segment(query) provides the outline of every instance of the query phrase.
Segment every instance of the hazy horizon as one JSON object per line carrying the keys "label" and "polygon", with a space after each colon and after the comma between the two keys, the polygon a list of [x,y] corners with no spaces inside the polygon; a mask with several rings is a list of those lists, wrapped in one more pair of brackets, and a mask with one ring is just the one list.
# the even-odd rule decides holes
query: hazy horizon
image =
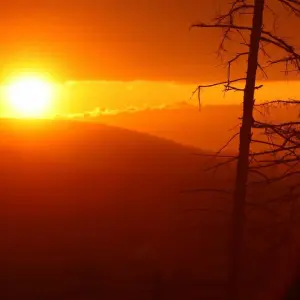
{"label": "hazy horizon", "polygon": [[[64,84],[54,83],[54,93],[51,105],[42,117],[49,117],[57,115],[62,115],[66,117],[88,113],[94,114],[98,111],[115,113],[127,111],[140,110],[163,107],[180,103],[186,103],[198,106],[198,99],[196,94],[191,100],[192,93],[198,84],[185,84],[174,82],[157,82],[136,80],[131,82],[113,81],[69,81]],[[257,102],[262,101],[293,98],[294,99],[300,99],[300,81],[261,81],[264,87],[257,92]],[[238,92],[228,92],[224,94],[222,85],[221,87],[202,89],[201,96],[201,105],[238,105],[242,103],[242,94]],[[9,100],[5,92],[5,85],[0,86],[0,116],[3,117],[15,116],[14,108],[9,106]],[[200,83],[204,85],[208,83]]]}

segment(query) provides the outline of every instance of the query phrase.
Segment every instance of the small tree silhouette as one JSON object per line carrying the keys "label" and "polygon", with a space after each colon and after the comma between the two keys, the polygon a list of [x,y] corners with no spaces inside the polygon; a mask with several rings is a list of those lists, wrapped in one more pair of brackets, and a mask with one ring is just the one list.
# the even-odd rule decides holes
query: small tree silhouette
{"label": "small tree silhouette", "polygon": [[[223,37],[218,52],[220,54],[225,51],[225,42],[231,39],[232,33],[240,38],[240,43],[247,50],[239,52],[233,57],[227,61],[228,75],[225,81],[207,85],[199,85],[192,94],[198,93],[199,104],[201,101],[201,89],[216,86],[224,86],[225,91],[239,91],[243,93],[243,110],[239,134],[239,152],[237,157],[229,157],[225,163],[236,161],[236,174],[233,195],[232,226],[230,244],[229,278],[229,291],[228,296],[230,300],[239,299],[239,278],[241,273],[242,259],[242,243],[245,219],[245,208],[249,175],[253,173],[262,178],[261,182],[268,183],[278,181],[297,173],[295,171],[287,172],[276,178],[270,178],[260,170],[269,168],[275,165],[284,164],[300,163],[300,156],[295,152],[300,146],[300,131],[294,128],[299,126],[300,122],[291,122],[283,124],[273,124],[254,120],[255,98],[255,91],[263,87],[256,82],[258,68],[267,77],[265,68],[273,65],[284,64],[286,73],[300,70],[300,57],[295,48],[273,32],[264,29],[264,13],[267,9],[276,19],[276,15],[265,0],[256,0],[252,1],[242,0],[235,0],[226,13],[218,16],[213,22],[208,24],[204,23],[193,24],[191,28],[218,28],[223,30]],[[247,68],[246,77],[232,78],[231,73],[233,63],[243,58],[247,58]],[[300,18],[300,0],[276,0],[296,16]],[[272,148],[268,150],[252,153],[250,148],[251,142],[264,143]],[[277,100],[257,105],[263,107],[282,103],[295,105],[300,103],[296,100]],[[235,22],[239,16],[252,14],[252,23],[248,25],[240,25]],[[253,138],[253,129],[263,129],[268,138],[267,142]],[[271,46],[281,53],[280,57],[270,55],[266,50],[266,46]],[[238,82],[245,82],[244,89],[236,86]],[[275,159],[274,154],[282,154],[281,159]],[[279,139],[284,141],[280,144],[274,143]],[[274,155],[266,160],[265,155]]]}

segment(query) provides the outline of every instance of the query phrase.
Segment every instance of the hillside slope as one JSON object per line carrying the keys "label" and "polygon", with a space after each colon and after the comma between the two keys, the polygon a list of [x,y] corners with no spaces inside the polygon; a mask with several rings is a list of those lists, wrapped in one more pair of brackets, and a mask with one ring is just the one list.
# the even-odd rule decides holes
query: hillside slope
{"label": "hillside slope", "polygon": [[185,210],[202,207],[209,210],[222,204],[223,200],[208,194],[181,192],[201,186],[207,188],[217,185],[223,175],[208,176],[203,170],[208,163],[205,158],[192,154],[197,150],[154,137],[122,129],[95,124],[63,121],[1,121],[1,128],[1,205],[1,264],[4,268],[1,274],[1,282],[5,285],[0,291],[0,299],[158,299],[157,293],[164,299],[200,299],[217,299],[222,296],[222,287],[225,271],[225,251],[228,215],[214,215],[204,212]]}

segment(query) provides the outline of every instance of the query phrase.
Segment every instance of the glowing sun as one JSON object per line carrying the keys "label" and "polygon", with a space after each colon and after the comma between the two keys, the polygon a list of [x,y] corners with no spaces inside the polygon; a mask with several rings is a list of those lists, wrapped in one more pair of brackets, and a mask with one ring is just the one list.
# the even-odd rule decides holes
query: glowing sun
{"label": "glowing sun", "polygon": [[52,84],[38,77],[24,77],[13,80],[7,87],[7,96],[9,101],[12,108],[18,116],[25,117],[42,117],[46,113],[52,99],[53,89]]}

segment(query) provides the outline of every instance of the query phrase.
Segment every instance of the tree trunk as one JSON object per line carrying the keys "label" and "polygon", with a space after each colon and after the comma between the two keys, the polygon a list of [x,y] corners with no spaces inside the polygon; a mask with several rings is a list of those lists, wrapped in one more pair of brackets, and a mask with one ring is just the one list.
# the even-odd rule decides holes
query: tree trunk
{"label": "tree trunk", "polygon": [[256,75],[258,64],[259,47],[263,23],[263,16],[265,1],[263,0],[255,0],[255,4],[250,42],[248,62],[247,73],[247,78],[244,92],[243,107],[242,125],[240,129],[240,134],[239,155],[237,165],[235,184],[235,188],[233,198],[233,205],[232,226],[230,246],[229,277],[229,300],[235,300],[239,299],[239,290],[240,284],[239,279],[241,275],[243,244],[243,235],[245,219],[244,210],[246,195],[249,166],[249,157],[251,138],[252,134],[253,116],[254,99],[256,80]]}

